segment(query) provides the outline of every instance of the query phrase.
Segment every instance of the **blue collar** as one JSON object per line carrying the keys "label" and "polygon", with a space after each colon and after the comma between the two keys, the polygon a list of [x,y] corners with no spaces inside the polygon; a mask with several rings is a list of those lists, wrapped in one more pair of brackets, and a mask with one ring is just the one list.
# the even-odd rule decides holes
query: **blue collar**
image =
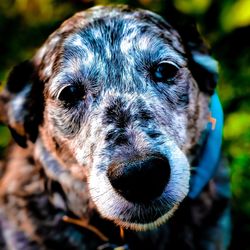
{"label": "blue collar", "polygon": [[218,96],[215,92],[211,98],[210,107],[211,117],[216,118],[216,125],[214,129],[212,129],[212,124],[208,123],[207,127],[208,135],[203,149],[197,166],[191,166],[196,169],[194,173],[191,177],[190,184],[190,190],[188,196],[193,199],[198,197],[201,192],[206,185],[209,181],[214,175],[218,167],[220,157],[222,140],[223,124],[223,112],[220,101]]}

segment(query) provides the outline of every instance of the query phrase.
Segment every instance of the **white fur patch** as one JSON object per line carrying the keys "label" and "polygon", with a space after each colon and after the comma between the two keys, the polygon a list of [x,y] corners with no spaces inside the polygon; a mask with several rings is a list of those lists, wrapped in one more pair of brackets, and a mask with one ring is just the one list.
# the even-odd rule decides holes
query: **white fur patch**
{"label": "white fur patch", "polygon": [[73,40],[72,43],[73,46],[82,47],[84,46],[83,40],[82,37],[81,37],[77,35]]}
{"label": "white fur patch", "polygon": [[94,61],[94,53],[88,49],[87,50],[87,46],[85,52],[85,56],[84,65],[86,66],[90,66],[90,63],[91,65]]}
{"label": "white fur patch", "polygon": [[132,40],[128,38],[126,38],[122,40],[120,44],[120,48],[122,53],[126,55],[132,47]]}
{"label": "white fur patch", "polygon": [[138,48],[142,51],[146,50],[150,48],[150,39],[152,39],[146,36],[144,36],[140,38],[138,42]]}
{"label": "white fur patch", "polygon": [[109,46],[107,46],[105,47],[106,57],[109,59],[111,59],[112,55],[111,56],[111,51]]}
{"label": "white fur patch", "polygon": [[[78,57],[82,59],[82,64],[84,63],[85,66],[90,66],[91,63],[93,63],[94,57],[94,53],[90,50],[89,46],[88,46],[84,43],[84,39],[79,35],[77,34],[73,34],[75,35],[71,36],[65,40],[65,45],[71,47],[77,47],[79,50],[79,54],[75,55],[75,59],[74,57],[73,60],[76,60]],[[71,61],[70,59],[69,62]],[[73,63],[72,61],[71,63]]]}

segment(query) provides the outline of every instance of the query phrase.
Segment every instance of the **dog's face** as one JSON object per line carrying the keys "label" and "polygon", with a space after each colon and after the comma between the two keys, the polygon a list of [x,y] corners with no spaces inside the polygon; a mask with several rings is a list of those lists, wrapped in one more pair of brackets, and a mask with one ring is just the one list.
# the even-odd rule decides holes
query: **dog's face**
{"label": "dog's face", "polygon": [[[207,122],[209,95],[200,89],[189,67],[190,64],[186,49],[178,32],[157,15],[147,11],[129,9],[125,7],[97,7],[88,11],[80,13],[68,20],[50,37],[33,58],[32,63],[36,73],[32,73],[32,78],[42,91],[41,96],[32,102],[42,99],[42,105],[33,105],[40,109],[32,111],[41,112],[42,120],[31,118],[39,124],[38,136],[45,147],[60,162],[60,166],[78,181],[88,182],[89,196],[102,216],[109,219],[122,226],[137,230],[144,230],[152,228],[166,221],[185,197],[189,191],[190,168],[188,160],[189,153],[199,139],[200,134]],[[27,119],[26,113],[21,116],[15,105],[25,103],[27,98],[31,99],[35,87],[30,84],[22,87],[18,93],[8,104],[9,113],[12,117],[9,121],[10,126],[19,137],[32,129],[25,127],[17,130],[15,120]]]}

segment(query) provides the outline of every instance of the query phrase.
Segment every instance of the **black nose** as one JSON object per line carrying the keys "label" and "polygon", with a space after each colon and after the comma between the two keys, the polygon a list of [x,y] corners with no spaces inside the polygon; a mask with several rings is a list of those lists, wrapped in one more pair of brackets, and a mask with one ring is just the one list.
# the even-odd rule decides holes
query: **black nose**
{"label": "black nose", "polygon": [[164,157],[153,157],[138,161],[130,162],[125,164],[115,165],[110,166],[108,172],[108,177],[114,189],[121,195],[126,199],[133,202],[139,202],[145,203],[151,201],[160,196],[163,192],[169,180],[170,174],[170,166],[168,160]]}

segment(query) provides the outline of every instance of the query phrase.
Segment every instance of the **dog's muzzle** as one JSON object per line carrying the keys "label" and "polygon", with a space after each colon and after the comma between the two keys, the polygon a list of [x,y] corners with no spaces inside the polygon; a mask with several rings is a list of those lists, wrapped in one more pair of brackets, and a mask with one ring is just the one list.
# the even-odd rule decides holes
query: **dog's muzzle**
{"label": "dog's muzzle", "polygon": [[169,180],[170,176],[170,166],[168,160],[163,156],[152,156],[145,159],[137,160],[130,162],[123,163],[116,165],[111,165],[108,170],[108,177],[111,184],[115,190],[127,200],[136,203],[146,203],[152,201],[161,196]]}
{"label": "dog's muzzle", "polygon": [[91,197],[97,209],[103,217],[112,221],[123,228],[127,228],[138,231],[144,231],[153,229],[166,222],[173,214],[187,194],[189,189],[190,171],[189,163],[184,153],[180,149],[175,142],[166,139],[165,143],[154,153],[143,155],[125,159],[118,161],[108,161],[102,158],[96,158],[90,171],[89,184]]}

